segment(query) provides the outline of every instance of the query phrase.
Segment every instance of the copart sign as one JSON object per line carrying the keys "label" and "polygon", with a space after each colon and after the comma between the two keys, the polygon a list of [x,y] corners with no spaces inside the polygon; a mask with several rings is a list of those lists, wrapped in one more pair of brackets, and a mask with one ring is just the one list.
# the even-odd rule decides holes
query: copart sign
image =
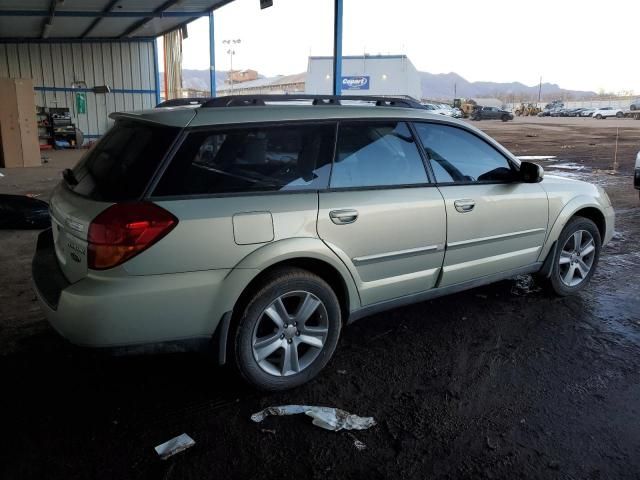
{"label": "copart sign", "polygon": [[342,76],[342,90],[369,90],[370,78],[369,76]]}

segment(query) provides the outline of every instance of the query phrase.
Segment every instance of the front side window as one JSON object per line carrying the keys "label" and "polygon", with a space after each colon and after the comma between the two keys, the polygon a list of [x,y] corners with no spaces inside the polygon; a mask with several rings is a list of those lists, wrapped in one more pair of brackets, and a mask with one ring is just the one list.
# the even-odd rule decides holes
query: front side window
{"label": "front side window", "polygon": [[335,124],[295,125],[224,129],[212,131],[200,131],[189,134],[176,154],[154,192],[156,196],[210,194],[269,191],[311,190],[327,188],[335,135]]}
{"label": "front side window", "polygon": [[415,123],[417,134],[429,157],[429,161],[438,183],[501,182],[512,181],[515,177],[515,173],[507,159],[489,144],[466,130],[452,126],[426,123]]}
{"label": "front side window", "polygon": [[405,122],[387,121],[383,122],[341,122],[339,127],[336,156],[331,179],[331,188],[365,187],[422,184],[428,183],[426,172],[414,138]]}

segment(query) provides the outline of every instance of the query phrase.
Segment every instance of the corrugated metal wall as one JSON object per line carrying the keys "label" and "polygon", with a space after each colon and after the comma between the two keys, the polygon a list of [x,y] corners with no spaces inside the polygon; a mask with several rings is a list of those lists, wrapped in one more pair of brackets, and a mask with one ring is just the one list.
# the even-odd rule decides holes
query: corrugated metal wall
{"label": "corrugated metal wall", "polygon": [[[96,138],[105,133],[112,123],[108,116],[112,112],[152,108],[156,103],[156,85],[157,79],[154,42],[146,40],[134,42],[33,43],[0,43],[0,77],[21,78],[33,78],[36,94],[36,105],[50,107],[69,107],[76,124],[84,133],[86,138]],[[87,106],[85,115],[77,113],[74,94],[77,90],[86,92]],[[92,87],[107,85],[113,90],[107,94],[94,94]],[[86,82],[88,89],[72,89],[72,83]]]}

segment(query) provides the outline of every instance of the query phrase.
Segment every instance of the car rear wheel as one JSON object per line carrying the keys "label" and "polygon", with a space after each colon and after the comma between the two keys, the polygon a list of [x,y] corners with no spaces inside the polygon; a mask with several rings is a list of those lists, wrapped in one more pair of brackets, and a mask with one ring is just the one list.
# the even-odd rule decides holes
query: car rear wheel
{"label": "car rear wheel", "polygon": [[298,386],[315,377],[330,359],[337,345],[341,327],[341,314],[339,302],[335,293],[325,281],[308,271],[296,268],[282,268],[274,271],[262,281],[246,304],[239,322],[235,339],[236,365],[243,378],[258,389],[270,391],[284,390]]}
{"label": "car rear wheel", "polygon": [[601,114],[597,114],[595,118],[597,119],[601,119],[603,118]]}
{"label": "car rear wheel", "polygon": [[623,117],[623,113],[621,112],[617,112],[616,115],[617,118],[621,118]]}
{"label": "car rear wheel", "polygon": [[599,231],[594,222],[584,217],[574,217],[563,229],[558,240],[553,262],[553,266],[550,277],[546,280],[551,290],[558,295],[563,296],[574,294],[581,290],[587,285],[594,273],[598,262],[601,246],[601,239]]}
{"label": "car rear wheel", "polygon": [[632,111],[635,111],[636,109],[635,103],[634,105],[633,103],[630,107],[631,112]]}

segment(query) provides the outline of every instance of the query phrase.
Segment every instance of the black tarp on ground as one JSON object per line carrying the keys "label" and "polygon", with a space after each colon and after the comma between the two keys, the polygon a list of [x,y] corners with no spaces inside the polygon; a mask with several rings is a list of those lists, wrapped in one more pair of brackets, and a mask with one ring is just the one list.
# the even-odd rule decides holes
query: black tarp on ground
{"label": "black tarp on ground", "polygon": [[44,229],[50,227],[49,207],[48,203],[38,199],[21,195],[14,195],[0,194],[0,229]]}

